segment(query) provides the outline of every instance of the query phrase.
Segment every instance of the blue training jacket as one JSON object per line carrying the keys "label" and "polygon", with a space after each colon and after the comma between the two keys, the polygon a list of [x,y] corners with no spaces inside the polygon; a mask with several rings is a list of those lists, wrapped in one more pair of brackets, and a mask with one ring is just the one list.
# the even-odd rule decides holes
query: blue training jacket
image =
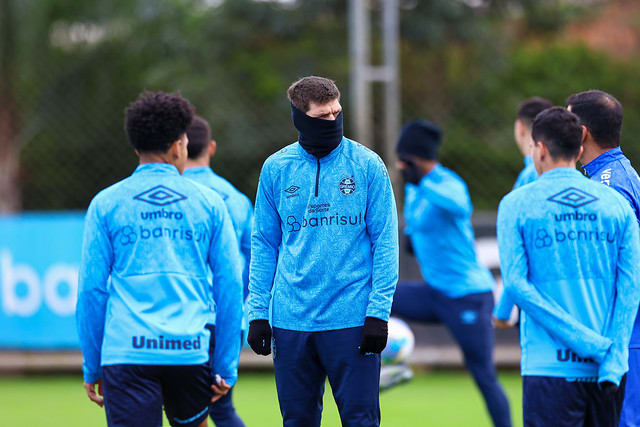
{"label": "blue training jacket", "polygon": [[196,167],[186,169],[182,175],[214,190],[223,199],[232,220],[244,266],[243,273],[244,295],[248,294],[248,284],[249,268],[251,248],[251,233],[253,213],[253,206],[249,198],[238,190],[228,181],[216,173],[208,166]]}
{"label": "blue training jacket", "polygon": [[[639,223],[640,221],[640,179],[637,173],[619,147],[617,147],[602,154],[589,163],[583,166],[589,177],[593,180],[609,186],[617,191],[624,196],[631,206]],[[640,317],[636,317],[635,323],[630,343],[630,347],[635,348],[640,348]]]}
{"label": "blue training jacket", "polygon": [[430,285],[452,298],[457,298],[473,293],[491,291],[495,283],[489,270],[478,261],[474,246],[474,234],[471,222],[471,216],[473,208],[466,185],[462,179],[452,171],[438,164],[432,171],[425,175],[417,185],[406,184],[404,214],[406,224],[405,233],[409,236],[424,279]]}
{"label": "blue training jacket", "polygon": [[507,293],[521,308],[522,375],[534,375],[608,381],[618,384],[628,368],[628,344],[640,297],[640,248],[639,231],[634,214],[625,199],[613,190],[587,179],[573,168],[555,168],[541,175],[537,180],[506,195],[500,203],[498,214],[498,239],[501,268]]}
{"label": "blue training jacket", "polygon": [[392,188],[386,167],[377,154],[355,142],[344,137],[337,148],[320,160],[309,154],[297,143],[291,144],[269,157],[262,168],[256,199],[250,274],[249,321],[269,318],[270,302],[272,307],[271,323],[274,327],[298,331],[320,331],[362,326],[367,316],[388,320],[398,276],[398,228],[396,207]]}
{"label": "blue training jacket", "polygon": [[[534,181],[539,177],[531,156],[525,156],[524,159],[525,166],[519,174],[515,183],[513,189],[519,188]],[[493,315],[497,318],[504,321],[508,321],[512,312],[514,303],[504,291],[501,297],[494,309]]]}
{"label": "blue training jacket", "polygon": [[[86,214],[76,316],[78,332],[84,358],[83,369],[85,382],[94,382],[101,378],[101,366],[120,364],[163,365],[184,365],[205,363],[208,359],[209,331],[204,327],[210,319],[213,303],[217,309],[216,346],[214,350],[214,368],[230,385],[236,382],[240,343],[242,308],[242,291],[240,258],[231,220],[221,199],[215,192],[181,176],[173,165],[162,163],[141,164],[131,176],[98,193],[91,203]],[[213,287],[209,278],[212,273]]]}

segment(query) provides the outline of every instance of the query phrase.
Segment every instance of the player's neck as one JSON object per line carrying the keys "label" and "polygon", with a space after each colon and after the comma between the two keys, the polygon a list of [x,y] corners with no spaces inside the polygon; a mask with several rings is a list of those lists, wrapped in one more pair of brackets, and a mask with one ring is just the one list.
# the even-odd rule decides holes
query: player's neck
{"label": "player's neck", "polygon": [[567,168],[576,169],[576,162],[575,160],[569,161],[564,160],[560,160],[547,165],[544,165],[542,169],[541,174],[549,171],[554,169],[563,168]]}
{"label": "player's neck", "polygon": [[139,163],[140,165],[152,163],[164,163],[172,165],[176,167],[180,172],[180,169],[169,153],[154,153],[148,152],[150,153],[139,153]]}
{"label": "player's neck", "polygon": [[581,164],[585,165],[589,163],[594,160],[602,154],[606,152],[611,150],[613,148],[603,148],[599,146],[593,141],[586,141],[583,145],[584,149],[583,153],[580,159]]}
{"label": "player's neck", "polygon": [[187,160],[185,165],[185,169],[188,169],[198,167],[209,167],[210,165],[210,158],[208,157],[200,157],[202,158],[193,159],[189,159]]}

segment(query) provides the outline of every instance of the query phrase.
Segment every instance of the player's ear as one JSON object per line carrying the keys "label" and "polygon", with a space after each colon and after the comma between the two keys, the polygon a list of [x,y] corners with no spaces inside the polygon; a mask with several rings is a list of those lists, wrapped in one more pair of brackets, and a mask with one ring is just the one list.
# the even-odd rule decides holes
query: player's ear
{"label": "player's ear", "polygon": [[174,159],[179,159],[180,157],[180,153],[182,144],[182,140],[183,139],[179,138],[172,143],[167,151],[167,152],[170,157]]}
{"label": "player's ear", "polygon": [[582,155],[584,151],[584,147],[581,143],[580,148],[578,154],[577,159],[581,159]]}
{"label": "player's ear", "polygon": [[588,128],[587,130],[586,126],[582,125],[582,142],[583,144],[586,140],[589,133]]}
{"label": "player's ear", "polygon": [[211,140],[209,144],[209,156],[212,157],[214,156],[217,150],[217,144],[215,140]]}

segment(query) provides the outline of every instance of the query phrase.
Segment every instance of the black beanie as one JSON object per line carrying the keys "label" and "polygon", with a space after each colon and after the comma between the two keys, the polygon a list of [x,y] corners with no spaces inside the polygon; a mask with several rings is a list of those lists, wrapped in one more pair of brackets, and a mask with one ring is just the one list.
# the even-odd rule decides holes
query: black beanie
{"label": "black beanie", "polygon": [[428,160],[437,160],[437,155],[438,147],[441,141],[441,130],[434,124],[425,120],[418,120],[416,121],[408,122],[403,128],[397,144],[396,151],[398,155],[413,155]]}

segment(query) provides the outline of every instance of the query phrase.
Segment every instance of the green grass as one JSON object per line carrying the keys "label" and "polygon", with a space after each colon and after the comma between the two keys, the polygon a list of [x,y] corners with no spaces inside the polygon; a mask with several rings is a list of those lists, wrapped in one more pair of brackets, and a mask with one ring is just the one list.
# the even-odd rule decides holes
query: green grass
{"label": "green grass", "polygon": [[[386,427],[428,425],[433,427],[458,425],[471,426],[487,426],[491,425],[480,394],[467,373],[463,371],[433,371],[418,374],[411,383],[397,387],[381,395],[382,425]],[[75,427],[106,426],[104,411],[86,398],[80,376],[26,376],[22,377],[0,377],[0,426],[37,425]],[[242,373],[234,394],[236,408],[248,427],[259,427],[282,426],[277,400],[273,373]],[[502,372],[500,378],[510,400],[514,425],[521,426],[521,381],[518,372]],[[327,384],[322,425],[327,427],[340,426],[338,414]]]}

